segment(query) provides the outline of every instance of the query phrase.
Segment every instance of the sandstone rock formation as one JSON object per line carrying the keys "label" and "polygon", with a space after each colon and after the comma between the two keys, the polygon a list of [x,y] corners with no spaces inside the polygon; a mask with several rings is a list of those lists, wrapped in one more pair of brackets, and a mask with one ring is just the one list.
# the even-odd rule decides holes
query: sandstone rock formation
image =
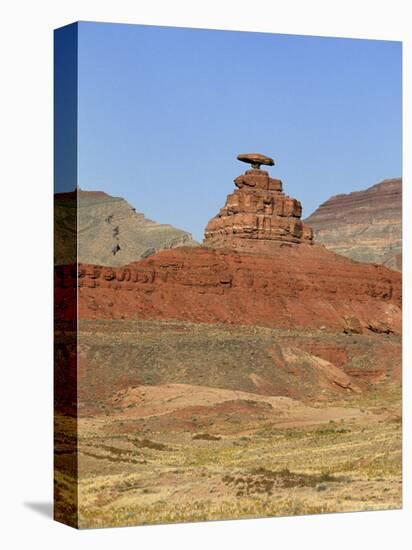
{"label": "sandstone rock formation", "polygon": [[237,157],[238,160],[252,165],[252,169],[260,169],[261,164],[268,166],[272,166],[275,164],[272,158],[266,156],[259,153],[248,153],[244,154],[239,154]]}
{"label": "sandstone rock formation", "polygon": [[[210,220],[205,230],[205,238],[204,242],[206,246],[231,248],[253,252],[269,252],[282,244],[288,243],[292,245],[302,243],[311,244],[313,239],[312,231],[310,227],[302,223],[301,218],[302,209],[299,201],[289,197],[282,192],[282,180],[270,178],[268,172],[257,168],[253,168],[233,181],[238,189],[227,197],[226,204],[214,218]],[[273,163],[272,159],[257,154],[239,155],[239,159],[250,163],[254,166]]]}
{"label": "sandstone rock formation", "polygon": [[399,177],[383,181],[363,191],[338,195],[333,197],[324,203],[311,215],[304,221],[313,227],[316,242],[324,244],[327,248],[356,260],[364,262],[379,263],[396,270],[401,270],[402,238],[402,181]]}
{"label": "sandstone rock formation", "polygon": [[229,250],[218,250],[200,247],[165,250],[145,259],[120,268],[112,268],[89,265],[63,266],[56,271],[56,314],[61,318],[71,318],[66,297],[74,286],[79,285],[78,311],[80,319],[177,319],[182,321],[293,328],[318,329],[322,327],[339,332],[356,333],[401,333],[401,278],[399,274],[384,267],[354,262],[318,246],[282,247],[270,255],[247,254]]}
{"label": "sandstone rock formation", "polygon": [[301,207],[299,202],[284,195],[281,182],[273,179],[260,169],[252,169],[235,180],[238,190],[228,197],[225,207],[207,224],[205,245],[195,248],[184,247],[160,251],[149,257],[122,267],[105,267],[87,264],[64,266],[56,269],[56,315],[62,319],[71,319],[69,299],[71,289],[79,286],[78,309],[80,319],[172,319],[201,323],[220,323],[306,329],[321,329],[349,333],[401,333],[401,275],[385,267],[353,261],[312,243],[312,232],[300,221]]}
{"label": "sandstone rock formation", "polygon": [[171,248],[184,245],[188,246],[197,245],[189,233],[166,224],[161,224],[145,218],[144,214],[138,212],[123,198],[111,196],[103,192],[85,191],[79,189],[75,192],[55,194],[55,264],[73,263],[73,243],[75,239],[76,223],[78,238],[78,261],[88,263],[111,266],[117,266],[124,265],[148,255],[160,249]]}

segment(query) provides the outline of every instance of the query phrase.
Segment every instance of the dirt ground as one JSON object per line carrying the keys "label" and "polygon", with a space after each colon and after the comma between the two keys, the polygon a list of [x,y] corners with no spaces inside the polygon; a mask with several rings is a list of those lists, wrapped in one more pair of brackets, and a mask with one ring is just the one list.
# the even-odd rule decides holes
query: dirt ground
{"label": "dirt ground", "polygon": [[[166,375],[162,362],[163,379],[152,383],[139,383],[124,366],[116,375],[122,384],[114,383],[108,388],[108,376],[87,374],[87,379],[95,385],[90,398],[83,393],[78,419],[64,414],[56,415],[56,490],[64,513],[73,515],[73,522],[84,528],[191,521],[230,519],[400,508],[402,504],[401,417],[401,390],[399,376],[393,377],[387,365],[377,384],[355,375],[357,392],[347,387],[338,392],[330,390],[323,377],[324,363],[316,370],[306,355],[293,358],[293,379],[297,377],[295,362],[303,358],[318,378],[302,386],[309,389],[307,399],[269,393],[270,385],[252,387],[256,391],[247,391],[250,378],[245,369],[250,356],[244,359],[241,389],[233,389],[233,380],[223,387],[201,384],[187,366],[191,359],[185,347],[185,364],[171,351],[169,364],[180,367],[179,375]],[[357,343],[345,348],[351,362],[348,372],[365,372],[360,355],[353,354],[353,349],[368,350],[369,343],[357,336]],[[70,507],[64,512],[64,502],[69,500],[74,487],[73,474],[69,467],[74,452],[77,458],[78,484],[78,518]],[[131,338],[130,331],[111,331],[107,324],[107,334],[117,342],[117,357],[125,355],[121,343]],[[215,353],[209,350],[211,376],[224,382]],[[333,340],[332,336],[315,334],[308,339],[322,349]],[[274,343],[266,331],[264,341],[270,357]],[[144,349],[148,332],[153,346],[154,338],[153,328],[145,325]],[[262,379],[270,380],[269,364],[263,369],[259,362]],[[314,396],[314,388],[319,382],[324,390],[318,401]],[[106,350],[113,354],[114,344],[105,337]],[[78,449],[68,435],[78,431]],[[170,345],[166,335],[158,333],[164,347]],[[335,352],[344,346],[339,335]],[[233,373],[233,365],[225,364],[226,373]],[[401,372],[395,356],[393,371]],[[130,369],[130,354],[122,359]],[[221,344],[222,337],[213,332],[215,341]],[[343,373],[348,360],[337,366]],[[232,348],[236,340],[231,332],[230,340]],[[260,339],[254,349],[263,349]],[[195,345],[195,355],[203,348]],[[204,333],[195,326],[197,336]],[[283,335],[287,340],[297,335]],[[92,365],[97,369],[98,357]],[[112,368],[119,369],[120,360]]]}

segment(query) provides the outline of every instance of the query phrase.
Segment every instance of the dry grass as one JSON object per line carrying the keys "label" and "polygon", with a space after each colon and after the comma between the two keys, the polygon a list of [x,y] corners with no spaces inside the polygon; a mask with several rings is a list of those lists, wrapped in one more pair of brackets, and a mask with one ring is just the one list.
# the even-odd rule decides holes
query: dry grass
{"label": "dry grass", "polygon": [[[114,419],[84,418],[80,424],[81,437],[79,459],[79,526],[95,527],[273,516],[397,508],[401,507],[401,424],[395,420],[394,402],[386,417],[378,416],[366,426],[348,422],[301,428],[278,429],[268,425],[259,432],[209,438],[197,438],[185,431],[136,434],[122,433],[122,426]],[[63,492],[68,479],[58,480]]]}
{"label": "dry grass", "polygon": [[[278,339],[299,338],[343,345],[348,341],[351,368],[363,373],[366,368],[359,357],[373,349],[377,336],[351,339],[346,335],[282,333],[267,329],[231,327],[220,328],[166,322],[160,334],[158,323],[125,323],[122,332],[120,323],[84,324],[80,345],[91,367],[81,382],[92,394],[81,394],[80,409],[83,413],[78,422],[78,525],[82,528],[308,514],[398,508],[402,506],[401,493],[401,398],[399,385],[387,380],[358,394],[344,393],[314,401],[312,393],[309,402],[320,414],[310,422],[293,422],[288,426],[277,409],[262,402],[262,393],[253,401],[241,399],[203,406],[189,406],[173,411],[174,395],[166,395],[167,415],[160,409],[144,416],[139,404],[145,393],[135,389],[140,384],[181,383],[256,392],[250,371],[278,381],[280,387],[289,380],[287,372],[274,372],[274,362],[266,350]],[[60,510],[76,522],[72,501],[75,479],[70,467],[73,463],[73,418],[56,416],[56,493],[63,504]],[[337,406],[348,412],[339,420],[324,421]],[[383,335],[389,346],[398,346],[399,342]],[[153,385],[145,394],[150,405]],[[88,406],[94,399],[96,407]],[[297,414],[292,406],[289,413]]]}

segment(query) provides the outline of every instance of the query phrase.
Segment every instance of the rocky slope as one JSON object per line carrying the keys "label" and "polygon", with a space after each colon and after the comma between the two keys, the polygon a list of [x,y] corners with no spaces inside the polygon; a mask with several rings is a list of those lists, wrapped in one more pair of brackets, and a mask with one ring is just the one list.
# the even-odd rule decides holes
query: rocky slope
{"label": "rocky slope", "polygon": [[[310,398],[321,399],[343,394],[358,393],[371,384],[391,380],[400,380],[401,345],[398,337],[377,335],[371,332],[354,336],[342,333],[295,331],[252,326],[239,326],[224,324],[200,324],[175,321],[97,321],[80,321],[79,342],[79,397],[89,408],[94,407],[99,400],[108,398],[114,391],[125,387],[125,379],[131,385],[187,384],[251,392],[263,395],[283,395],[298,399]],[[67,391],[67,385],[62,386],[63,393]]]}
{"label": "rocky slope", "polygon": [[73,263],[73,245],[75,241],[76,219],[76,205],[77,203],[78,249],[78,261],[88,263],[110,266],[122,266],[150,254],[160,249],[177,247],[183,245],[189,246],[199,244],[194,241],[189,233],[166,224],[161,224],[145,218],[144,214],[137,212],[127,201],[122,198],[111,196],[103,192],[86,191],[78,190],[76,203],[76,192],[55,195],[55,264]]}
{"label": "rocky slope", "polygon": [[305,222],[313,228],[316,242],[323,244],[329,249],[358,261],[375,263],[379,263],[396,270],[401,271],[402,237],[402,182],[400,178],[385,180],[363,191],[356,192],[334,196],[319,207]]}
{"label": "rocky slope", "polygon": [[119,268],[106,268],[90,265],[79,265],[79,272],[63,266],[57,273],[56,314],[61,318],[70,318],[65,297],[79,283],[79,316],[83,319],[178,319],[183,321],[280,327],[319,328],[323,326],[337,331],[360,332],[367,330],[375,332],[399,333],[401,328],[401,276],[385,267],[354,262],[320,247],[303,245],[298,248],[282,248],[271,256],[249,254],[226,250],[217,250],[201,247],[190,249],[184,247],[168,251],[161,251],[147,259]]}

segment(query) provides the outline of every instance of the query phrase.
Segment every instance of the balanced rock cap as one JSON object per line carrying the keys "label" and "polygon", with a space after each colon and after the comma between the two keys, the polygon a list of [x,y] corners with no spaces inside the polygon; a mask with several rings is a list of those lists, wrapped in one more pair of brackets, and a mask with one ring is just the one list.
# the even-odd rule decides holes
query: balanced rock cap
{"label": "balanced rock cap", "polygon": [[238,154],[237,159],[243,162],[251,164],[253,169],[260,169],[260,165],[265,165],[272,166],[275,164],[273,159],[262,154],[256,153],[248,153],[244,154]]}

